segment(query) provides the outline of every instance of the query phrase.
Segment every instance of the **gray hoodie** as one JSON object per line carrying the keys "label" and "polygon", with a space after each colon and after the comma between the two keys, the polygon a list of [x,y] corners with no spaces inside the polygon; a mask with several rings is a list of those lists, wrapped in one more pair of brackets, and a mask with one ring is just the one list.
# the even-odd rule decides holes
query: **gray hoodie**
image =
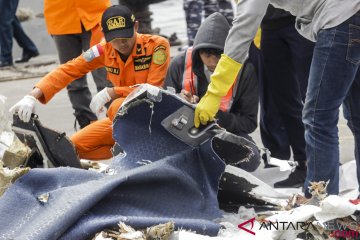
{"label": "gray hoodie", "polygon": [[254,37],[269,4],[271,4],[275,7],[289,11],[292,15],[296,16],[296,21],[295,26],[301,35],[312,41],[316,41],[318,32],[322,29],[326,29],[334,27],[344,22],[360,10],[360,0],[239,0],[237,6],[237,15],[234,20],[233,24],[226,41],[224,53],[233,59],[241,63],[243,63],[247,57],[247,53],[251,42]]}

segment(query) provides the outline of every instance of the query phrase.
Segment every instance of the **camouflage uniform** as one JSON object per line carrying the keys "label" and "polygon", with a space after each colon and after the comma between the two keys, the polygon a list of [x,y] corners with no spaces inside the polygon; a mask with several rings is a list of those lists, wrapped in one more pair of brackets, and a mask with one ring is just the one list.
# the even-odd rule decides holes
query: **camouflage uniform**
{"label": "camouflage uniform", "polygon": [[151,23],[152,19],[151,17],[152,13],[149,8],[149,5],[155,3],[161,2],[166,0],[119,0],[119,4],[125,5],[134,13],[135,17],[139,22],[140,23],[138,32],[140,33],[149,34],[156,33],[156,30],[154,33],[154,29],[152,29]]}
{"label": "camouflage uniform", "polygon": [[202,20],[203,15],[202,13],[204,9],[204,17],[206,18],[211,14],[215,12],[219,12],[224,15],[231,25],[234,15],[231,0],[184,0],[184,7],[186,19],[187,29],[188,41],[188,45],[191,46],[193,45],[193,41],[200,25]]}

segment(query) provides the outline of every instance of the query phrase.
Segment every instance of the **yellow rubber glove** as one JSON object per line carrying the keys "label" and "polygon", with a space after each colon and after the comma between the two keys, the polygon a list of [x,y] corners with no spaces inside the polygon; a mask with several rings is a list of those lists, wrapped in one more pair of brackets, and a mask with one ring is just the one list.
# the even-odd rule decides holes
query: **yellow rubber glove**
{"label": "yellow rubber glove", "polygon": [[240,70],[242,65],[224,54],[222,54],[214,72],[211,77],[211,81],[208,87],[206,94],[202,97],[200,101],[197,105],[195,110],[194,121],[195,127],[199,127],[200,123],[206,125],[208,121],[212,121],[218,111],[221,102],[221,98],[226,95],[233,84]]}

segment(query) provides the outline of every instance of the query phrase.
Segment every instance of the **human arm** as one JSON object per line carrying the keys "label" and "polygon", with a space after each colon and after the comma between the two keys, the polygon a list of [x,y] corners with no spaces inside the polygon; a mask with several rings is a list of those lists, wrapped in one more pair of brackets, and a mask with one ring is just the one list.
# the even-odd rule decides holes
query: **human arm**
{"label": "human arm", "polygon": [[59,66],[59,67],[52,71],[40,80],[35,86],[41,90],[43,94],[42,96],[38,98],[41,103],[46,103],[58,92],[67,86],[68,84],[84,75],[93,70],[103,66],[103,60],[104,56],[102,55],[88,61],[83,57],[85,53],[74,59],[66,63]]}
{"label": "human arm", "polygon": [[237,15],[234,20],[233,25],[226,40],[224,52],[211,78],[211,82],[205,95],[200,101],[195,110],[194,122],[196,127],[199,127],[200,123],[205,125],[208,121],[212,121],[220,106],[221,97],[225,96],[232,85],[237,74],[240,70],[243,62],[246,60],[249,47],[254,38],[269,4],[269,0],[242,0],[237,3]]}

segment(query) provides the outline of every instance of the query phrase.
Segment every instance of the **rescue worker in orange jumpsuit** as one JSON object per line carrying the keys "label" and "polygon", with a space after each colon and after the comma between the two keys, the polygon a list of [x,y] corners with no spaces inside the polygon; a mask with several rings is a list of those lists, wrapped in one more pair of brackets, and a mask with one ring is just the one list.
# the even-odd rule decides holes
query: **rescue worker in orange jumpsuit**
{"label": "rescue worker in orange jumpsuit", "polygon": [[37,83],[32,91],[10,109],[11,112],[18,112],[20,119],[26,122],[30,120],[31,114],[34,110],[37,100],[45,104],[58,92],[80,76],[100,67],[105,67],[107,71],[107,78],[113,83],[114,87],[104,89],[95,95],[90,103],[90,107],[97,115],[104,111],[104,105],[113,100],[107,112],[108,117],[94,122],[74,134],[71,139],[75,146],[80,158],[94,160],[110,159],[112,156],[110,149],[114,145],[114,141],[112,137],[112,121],[115,116],[118,109],[127,95],[135,89],[132,85],[146,83],[156,86],[162,86],[170,60],[170,47],[168,41],[163,37],[137,33],[139,23],[135,19],[134,15],[126,6],[116,5],[107,9],[102,16],[101,25],[107,42],[105,42],[95,45],[78,57],[62,65],[44,77],[41,81]]}
{"label": "rescue worker in orange jumpsuit", "polygon": [[[58,53],[60,64],[65,63],[77,57],[92,46],[100,42],[103,37],[100,25],[102,13],[111,5],[111,0],[89,0],[85,1],[81,0],[44,0],[44,15],[48,33],[52,36]],[[77,122],[81,128],[87,126],[91,122],[97,120],[96,116],[89,107],[92,97],[91,93],[88,87],[86,75],[82,75],[75,81],[67,85],[68,94],[75,116],[75,129]],[[106,70],[102,68],[91,71],[98,93],[105,87],[110,87],[111,83],[106,80]]]}

